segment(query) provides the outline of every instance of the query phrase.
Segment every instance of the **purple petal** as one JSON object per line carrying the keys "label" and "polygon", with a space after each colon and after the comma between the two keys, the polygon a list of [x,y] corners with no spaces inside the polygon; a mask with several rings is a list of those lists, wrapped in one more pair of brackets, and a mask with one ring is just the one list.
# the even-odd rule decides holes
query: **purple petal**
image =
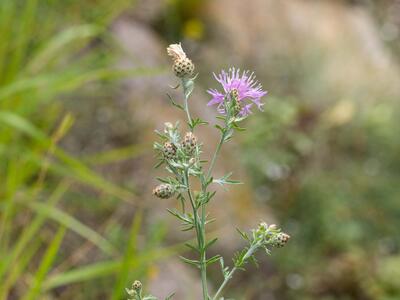
{"label": "purple petal", "polygon": [[246,105],[242,109],[240,113],[242,116],[246,116],[251,113],[250,109],[254,103],[260,111],[261,109],[262,111],[264,103],[261,102],[261,98],[267,94],[267,92],[262,90],[262,86],[256,79],[254,72],[244,71],[231,67],[228,71],[222,70],[220,74],[213,73],[215,78],[222,86],[224,90],[224,94],[214,89],[206,91],[212,96],[212,98],[207,105],[211,105],[218,104],[217,109],[220,113],[225,114],[224,100],[226,95],[236,89],[238,93],[238,100],[243,101],[248,100]]}

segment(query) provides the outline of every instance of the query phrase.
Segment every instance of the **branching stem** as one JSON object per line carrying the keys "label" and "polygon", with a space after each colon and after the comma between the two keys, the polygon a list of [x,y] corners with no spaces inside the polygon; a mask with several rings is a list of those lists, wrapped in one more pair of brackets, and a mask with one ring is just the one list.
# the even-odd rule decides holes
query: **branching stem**
{"label": "branching stem", "polygon": [[248,259],[252,256],[259,246],[258,244],[254,244],[249,248],[239,263],[231,269],[231,271],[225,276],[224,280],[217,291],[212,300],[217,300],[222,291],[226,285],[233,276],[233,275],[236,271],[237,270],[245,264],[247,260]]}

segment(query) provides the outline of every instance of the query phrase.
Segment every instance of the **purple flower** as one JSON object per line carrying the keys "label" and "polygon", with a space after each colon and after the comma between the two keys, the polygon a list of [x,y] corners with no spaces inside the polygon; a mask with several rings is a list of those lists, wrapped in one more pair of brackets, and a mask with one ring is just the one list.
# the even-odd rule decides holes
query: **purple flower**
{"label": "purple flower", "polygon": [[254,73],[249,73],[249,71],[243,71],[240,75],[240,69],[230,68],[228,73],[223,70],[218,76],[214,73],[215,79],[223,86],[224,94],[215,89],[210,89],[207,91],[213,98],[206,104],[209,106],[216,104],[218,111],[222,114],[226,114],[225,101],[232,101],[231,94],[234,93],[237,95],[237,100],[240,107],[239,116],[244,117],[248,116],[251,112],[252,105],[256,105],[259,110],[262,110],[263,104],[260,99],[268,93],[262,90],[262,86],[256,79]]}

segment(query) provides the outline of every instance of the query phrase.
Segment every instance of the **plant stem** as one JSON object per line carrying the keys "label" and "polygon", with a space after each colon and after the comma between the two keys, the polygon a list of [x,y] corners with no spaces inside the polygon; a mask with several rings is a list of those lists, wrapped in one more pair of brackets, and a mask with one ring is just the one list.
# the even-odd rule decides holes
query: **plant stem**
{"label": "plant stem", "polygon": [[214,153],[208,170],[206,179],[207,181],[210,177],[215,164],[216,160],[221,149],[223,143],[226,136],[226,134],[227,130],[225,130],[221,136],[220,140]]}
{"label": "plant stem", "polygon": [[[203,300],[209,300],[207,281],[207,270],[205,242],[206,241],[205,224],[206,220],[205,215],[205,204],[201,204],[201,217],[199,221],[198,210],[194,201],[191,191],[188,173],[186,169],[185,174],[185,183],[187,187],[188,191],[189,200],[190,200],[193,211],[195,227],[200,255],[200,260],[199,258],[202,286],[203,296]],[[192,120],[191,116],[188,103],[188,99],[190,94],[187,90],[188,88],[186,79],[182,79],[182,85],[184,89],[184,109],[186,113],[190,129],[193,133]]]}
{"label": "plant stem", "polygon": [[[185,95],[184,100],[184,107],[188,120],[189,124],[192,124],[192,121],[190,113],[188,106],[188,99]],[[191,131],[193,131],[193,128],[190,126]]]}
{"label": "plant stem", "polygon": [[225,278],[223,282],[219,288],[215,295],[212,299],[212,300],[216,300],[228,282],[232,277],[234,273],[237,269],[237,267],[233,267],[231,271],[229,273]]}
{"label": "plant stem", "polygon": [[182,84],[184,91],[184,109],[186,113],[188,121],[188,122],[190,125],[190,130],[193,131],[192,123],[192,119],[190,114],[188,102],[189,95],[187,91],[187,81],[186,79],[182,79]]}
{"label": "plant stem", "polygon": [[233,275],[237,269],[241,267],[246,263],[247,259],[251,257],[260,245],[258,244],[253,244],[247,251],[240,262],[234,266],[228,274],[229,275],[226,275],[224,280],[217,291],[212,300],[217,300],[222,291],[228,282],[233,276]]}
{"label": "plant stem", "polygon": [[187,187],[188,195],[193,211],[195,229],[197,237],[198,247],[200,254],[200,266],[202,286],[203,296],[203,300],[209,300],[208,291],[207,280],[206,265],[206,261],[205,238],[205,221],[203,217],[199,221],[198,211],[192,195],[189,180],[188,172],[186,170],[184,175],[185,184]]}

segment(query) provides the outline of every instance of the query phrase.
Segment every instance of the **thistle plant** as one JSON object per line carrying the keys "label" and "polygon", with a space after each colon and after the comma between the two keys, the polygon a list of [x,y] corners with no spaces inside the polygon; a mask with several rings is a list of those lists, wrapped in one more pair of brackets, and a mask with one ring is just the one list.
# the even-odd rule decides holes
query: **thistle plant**
{"label": "thistle plant", "polygon": [[[233,256],[233,266],[226,266],[222,255],[208,256],[207,251],[217,242],[217,238],[207,240],[206,233],[206,227],[212,221],[207,210],[207,206],[216,194],[215,183],[222,186],[241,183],[231,179],[231,172],[220,178],[213,177],[213,171],[222,146],[230,140],[236,132],[245,130],[239,124],[250,116],[254,107],[262,112],[264,103],[260,101],[267,93],[256,79],[254,73],[233,68],[222,72],[218,75],[214,74],[215,79],[222,85],[222,91],[210,88],[207,92],[212,96],[207,106],[216,106],[218,114],[216,128],[221,135],[212,157],[206,157],[202,151],[202,144],[195,135],[197,127],[209,124],[199,118],[192,118],[189,106],[189,99],[192,93],[197,75],[193,76],[194,66],[191,60],[187,57],[180,44],[174,44],[167,47],[167,52],[173,59],[172,69],[181,82],[176,88],[182,87],[183,93],[183,100],[181,104],[168,95],[173,105],[185,113],[187,120],[187,127],[186,132],[181,130],[179,123],[166,122],[163,131],[156,131],[160,139],[153,144],[159,160],[156,167],[164,166],[168,175],[157,179],[161,182],[153,191],[153,195],[162,199],[176,198],[179,202],[179,209],[168,209],[169,213],[180,221],[183,231],[193,231],[196,242],[184,244],[197,255],[196,259],[181,257],[184,262],[197,268],[200,272],[203,300],[212,300],[223,299],[222,292],[237,270],[244,270],[245,265],[251,261],[256,263],[255,254],[262,249],[269,255],[273,248],[283,247],[288,241],[290,237],[284,233],[274,224],[270,225],[262,222],[248,233],[237,230],[248,245]],[[207,267],[214,263],[220,263],[223,279],[214,292],[209,291],[207,279]],[[142,296],[142,285],[135,282],[133,288],[126,291],[136,299],[157,299],[152,296]],[[199,182],[199,190],[193,190],[193,181]]]}

